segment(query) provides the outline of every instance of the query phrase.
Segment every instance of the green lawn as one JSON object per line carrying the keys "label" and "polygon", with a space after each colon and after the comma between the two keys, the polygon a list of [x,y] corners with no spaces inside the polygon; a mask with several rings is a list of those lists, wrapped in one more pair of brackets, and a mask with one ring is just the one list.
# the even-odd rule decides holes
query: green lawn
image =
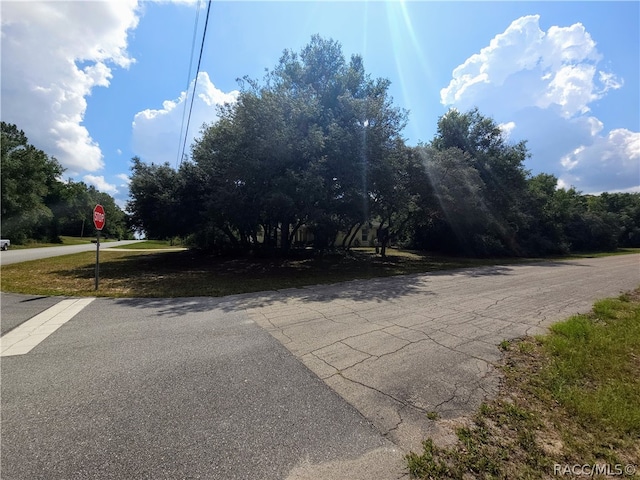
{"label": "green lawn", "polygon": [[136,243],[114,247],[111,248],[118,249],[127,249],[125,250],[134,249],[142,250],[149,249],[177,249],[182,248],[182,245],[172,244],[168,241],[152,240],[147,240]]}
{"label": "green lawn", "polygon": [[[10,249],[15,250],[35,248],[60,246],[88,244],[93,242],[91,241],[96,239],[96,237],[82,237],[61,236],[60,238],[62,242],[60,243],[50,243],[30,241],[23,245],[17,245],[11,244]],[[108,242],[115,241],[114,239],[101,239],[101,242]]]}
{"label": "green lawn", "polygon": [[344,281],[488,265],[502,265],[534,261],[530,259],[476,259],[438,256],[417,252],[389,249],[387,259],[376,256],[372,248],[359,248],[346,255],[338,254],[315,255],[307,251],[297,252],[293,258],[258,258],[254,257],[224,258],[206,255],[192,250],[162,251],[170,247],[169,243],[150,241],[126,246],[121,249],[113,248],[100,250],[100,288],[97,293],[94,288],[95,251],[3,266],[0,286],[2,291],[40,295],[62,295],[73,296],[94,295],[120,297],[160,297],[217,296],[334,283]]}
{"label": "green lawn", "polygon": [[194,251],[124,251],[113,248],[100,251],[100,291],[94,292],[95,252],[89,252],[3,266],[1,281],[1,291],[42,295],[94,295],[120,297],[156,297],[217,296],[296,287],[386,276],[513,262],[518,260],[475,259],[442,257],[404,251],[390,250],[386,260],[374,255],[373,249],[359,249],[348,255],[332,255],[316,256],[304,254],[297,258],[223,258],[204,255]]}

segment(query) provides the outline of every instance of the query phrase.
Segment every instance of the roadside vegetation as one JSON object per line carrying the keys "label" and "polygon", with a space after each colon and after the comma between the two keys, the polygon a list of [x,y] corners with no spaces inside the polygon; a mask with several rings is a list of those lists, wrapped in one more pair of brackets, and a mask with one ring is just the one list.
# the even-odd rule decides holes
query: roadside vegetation
{"label": "roadside vegetation", "polygon": [[168,240],[147,240],[145,241],[137,242],[131,244],[113,247],[111,247],[115,249],[128,250],[147,250],[151,249],[164,250],[179,249],[184,247],[181,242],[172,241]]}
{"label": "roadside vegetation", "polygon": [[[292,251],[288,257],[216,256],[196,250],[184,250],[168,241],[147,241],[120,247],[100,250],[100,288],[97,293],[94,288],[95,251],[87,252],[3,266],[0,281],[1,290],[7,292],[42,295],[133,297],[167,297],[218,296],[335,283],[344,281],[492,265],[497,266],[542,260],[546,259],[497,258],[476,259],[464,257],[433,255],[418,251],[390,249],[385,259],[377,255],[374,248],[360,247],[347,252],[337,252],[318,255],[312,249]],[[623,253],[640,253],[640,249],[625,249]]]}
{"label": "roadside vegetation", "polygon": [[430,438],[424,442],[422,452],[412,452],[405,457],[412,478],[429,479],[547,479],[558,478],[554,471],[557,465],[604,465],[630,467],[620,475],[626,478],[640,467],[640,289],[615,299],[607,299],[597,302],[590,314],[576,316],[552,326],[548,335],[511,342],[502,342],[500,346],[506,352],[502,370],[504,378],[500,393],[495,399],[483,405],[468,424],[457,429],[458,443],[448,447],[436,446]]}
{"label": "roadside vegetation", "polygon": [[[26,240],[23,244],[15,245],[12,243],[10,249],[14,250],[36,248],[51,247],[89,244],[95,241],[95,237],[80,237],[66,236],[62,235],[57,238],[57,243],[32,240]],[[101,238],[101,243],[115,241],[115,239],[107,239]]]}
{"label": "roadside vegetation", "polygon": [[478,257],[533,257],[640,247],[640,193],[584,194],[572,188],[559,188],[559,178],[543,172],[533,176],[526,165],[530,155],[525,138],[510,140],[498,123],[475,109],[463,112],[452,108],[438,119],[435,136],[428,142],[408,146],[403,134],[409,114],[392,101],[389,79],[371,77],[360,54],[346,58],[339,42],[316,35],[299,51],[285,50],[274,68],[267,69],[263,79],[242,78],[236,102],[221,106],[178,167],[155,163],[153,158],[132,158],[126,213],[111,196],[81,182],[60,181],[64,171],[58,161],[29,143],[26,134],[15,125],[2,122],[1,157],[1,232],[14,246],[34,240],[59,244],[61,235],[86,236],[94,231],[91,212],[96,202],[105,206],[107,222],[103,233],[111,238],[133,238],[135,231],[150,239],[182,238],[186,244],[211,254],[294,257],[309,247],[318,253],[335,249],[347,252],[355,246],[377,246],[383,259],[391,246],[443,255]]}
{"label": "roadside vegetation", "polygon": [[358,248],[347,254],[326,254],[318,257],[311,251],[303,251],[288,258],[223,257],[207,255],[193,250],[173,252],[162,251],[157,253],[146,251],[145,245],[169,249],[167,242],[153,243],[142,242],[136,245],[140,251],[125,251],[116,248],[100,250],[100,288],[97,293],[94,289],[95,252],[89,252],[3,266],[0,279],[2,291],[8,292],[43,295],[93,295],[119,297],[157,297],[216,296],[299,287],[359,279],[515,262],[520,260],[475,259],[429,255],[419,252],[391,250],[385,259],[375,254],[374,248]]}
{"label": "roadside vegetation", "polygon": [[413,146],[405,144],[403,133],[408,113],[394,104],[388,79],[371,77],[361,56],[344,57],[340,43],[315,35],[299,52],[285,50],[278,63],[260,79],[243,79],[237,101],[220,109],[218,121],[205,127],[192,147],[191,156],[175,168],[168,164],[152,164],[133,158],[128,208],[132,225],[150,238],[182,237],[198,248],[212,252],[277,252],[283,256],[300,246],[322,249],[378,245],[383,258],[388,246],[471,257],[539,256],[640,247],[640,193],[606,193],[588,196],[572,188],[558,188],[558,177],[543,173],[534,175],[525,167],[530,154],[525,139],[508,140],[498,124],[475,109],[463,113],[453,108],[438,119],[436,133],[430,141]]}
{"label": "roadside vegetation", "polygon": [[11,240],[11,248],[21,245],[44,244],[63,245],[65,237],[74,236],[89,238],[95,231],[93,227],[92,212],[95,204],[103,204],[108,220],[102,232],[112,238],[133,238],[133,231],[128,227],[126,215],[109,194],[97,190],[94,186],[70,180],[62,181],[64,169],[56,158],[30,144],[26,134],[15,125],[1,122],[0,129],[0,151],[1,155],[0,176],[0,204],[1,208],[0,223],[3,238]]}

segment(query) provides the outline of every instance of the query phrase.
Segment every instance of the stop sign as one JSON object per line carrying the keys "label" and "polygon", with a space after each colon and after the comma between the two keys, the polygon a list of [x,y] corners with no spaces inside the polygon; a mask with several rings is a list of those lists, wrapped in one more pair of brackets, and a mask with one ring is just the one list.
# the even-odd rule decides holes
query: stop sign
{"label": "stop sign", "polygon": [[102,205],[97,204],[93,211],[93,219],[96,230],[102,230],[105,224],[105,211]]}

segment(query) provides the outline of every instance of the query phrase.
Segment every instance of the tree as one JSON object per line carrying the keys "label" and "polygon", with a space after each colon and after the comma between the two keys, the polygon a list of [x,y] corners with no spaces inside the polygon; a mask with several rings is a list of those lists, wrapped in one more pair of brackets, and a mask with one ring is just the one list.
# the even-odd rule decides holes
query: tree
{"label": "tree", "polygon": [[485,186],[478,171],[474,166],[469,154],[456,147],[449,147],[441,151],[431,146],[418,146],[415,151],[425,171],[422,180],[426,185],[422,188],[420,200],[422,215],[415,233],[416,246],[432,250],[454,253],[478,254],[478,238],[486,233],[486,224],[489,213],[483,199]]}
{"label": "tree", "polygon": [[28,238],[32,237],[40,225],[47,223],[52,219],[53,215],[51,211],[45,204],[43,199],[52,189],[64,170],[55,158],[49,156],[29,143],[25,133],[14,125],[1,122],[1,140],[0,144],[1,156],[1,220],[3,236],[9,237],[16,243],[22,243]]}
{"label": "tree", "polygon": [[483,254],[519,254],[523,253],[519,243],[518,231],[524,223],[523,208],[529,173],[524,167],[524,162],[529,154],[524,141],[512,145],[506,141],[498,125],[491,119],[480,114],[477,108],[462,114],[453,108],[439,119],[437,134],[431,143],[431,147],[441,152],[451,148],[456,148],[467,155],[467,161],[477,172],[482,183],[478,200],[482,205],[484,227],[482,232],[477,232],[469,246],[474,253]]}
{"label": "tree", "polygon": [[48,228],[49,232],[49,237],[53,240],[57,238],[61,235],[76,236],[80,236],[89,235],[92,226],[91,213],[94,206],[93,200],[90,195],[87,185],[82,182],[74,182],[70,180],[65,183],[58,181],[44,199],[45,204],[49,207],[53,214],[53,217],[49,225],[43,225],[43,228]]}
{"label": "tree", "polygon": [[382,195],[387,179],[381,174],[401,142],[400,134],[405,122],[406,114],[393,106],[388,93],[389,81],[380,79],[373,80],[365,73],[361,57],[355,56],[347,63],[338,43],[315,36],[299,54],[286,50],[275,69],[267,74],[262,84],[246,79],[237,102],[222,109],[217,123],[208,127],[193,149],[193,160],[209,183],[206,205],[212,228],[224,232],[230,242],[240,245],[257,245],[260,230],[264,247],[288,250],[297,229],[304,225],[314,232],[317,247],[324,248],[332,242],[338,230],[347,231],[355,225],[371,220],[373,200],[379,207],[392,196]]}
{"label": "tree", "polygon": [[131,181],[129,186],[131,199],[127,204],[127,208],[131,216],[131,225],[136,229],[145,233],[148,238],[155,239],[166,239],[171,238],[180,232],[181,218],[180,198],[177,193],[179,184],[178,173],[167,164],[162,165],[146,164],[137,157],[133,157],[131,171],[132,169]]}
{"label": "tree", "polygon": [[522,228],[520,235],[523,240],[523,245],[527,253],[531,255],[560,254],[569,253],[570,246],[565,234],[565,224],[567,220],[564,208],[561,208],[562,202],[563,192],[557,192],[558,179],[554,175],[546,174],[540,174],[531,178],[527,182],[526,211],[526,225]]}
{"label": "tree", "polygon": [[592,196],[587,199],[589,211],[600,214],[609,214],[615,216],[616,228],[618,235],[617,241],[619,245],[625,247],[640,247],[640,193],[609,193],[605,192],[598,196]]}

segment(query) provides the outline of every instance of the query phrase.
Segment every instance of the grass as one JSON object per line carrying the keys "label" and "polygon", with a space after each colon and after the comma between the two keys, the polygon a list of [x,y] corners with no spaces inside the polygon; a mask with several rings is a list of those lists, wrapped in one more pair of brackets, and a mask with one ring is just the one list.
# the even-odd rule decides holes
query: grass
{"label": "grass", "polygon": [[[50,247],[61,246],[76,245],[87,244],[92,243],[92,240],[95,240],[95,235],[94,237],[88,236],[84,237],[60,236],[61,243],[55,243],[39,242],[30,240],[26,243],[21,245],[13,244],[13,242],[9,248],[12,250],[17,250],[35,248]],[[106,242],[115,241],[114,239],[101,239],[101,242]]]}
{"label": "grass", "polygon": [[640,248],[620,248],[614,251],[604,252],[589,252],[573,253],[567,256],[561,257],[557,258],[568,259],[593,258],[598,258],[612,256],[624,255],[629,254],[640,253]]}
{"label": "grass", "polygon": [[[385,259],[375,255],[373,248],[356,248],[347,255],[337,254],[314,256],[308,251],[296,252],[297,257],[287,259],[246,257],[242,258],[224,258],[209,256],[193,251],[160,251],[171,248],[169,242],[145,241],[119,248],[102,249],[100,257],[100,290],[94,291],[95,251],[3,266],[0,281],[1,291],[8,292],[43,295],[134,297],[167,297],[216,296],[335,283],[343,281],[480,266],[493,266],[499,272],[501,265],[528,262],[533,259],[477,259],[437,256],[419,252],[390,249]],[[148,252],[155,248],[158,252]]]}
{"label": "grass", "polygon": [[155,249],[178,249],[183,247],[180,245],[172,245],[170,241],[152,240],[146,240],[144,241],[121,246],[111,247],[117,249],[123,249],[127,250],[134,249],[138,250]]}
{"label": "grass", "polygon": [[3,266],[0,287],[5,292],[45,295],[136,297],[222,296],[233,294],[298,287],[352,280],[495,264],[509,260],[454,258],[433,256],[411,252],[390,250],[386,259],[374,255],[373,249],[358,249],[347,255],[301,256],[297,258],[224,258],[208,256],[192,251],[162,252],[124,251],[113,248],[100,251],[100,288],[97,293],[94,288],[95,251]]}
{"label": "grass", "polygon": [[583,465],[604,464],[640,467],[640,340],[640,289],[630,294],[597,302],[591,314],[576,316],[552,326],[548,335],[501,345],[506,351],[503,367],[504,379],[500,394],[492,401],[484,404],[475,415],[471,425],[457,430],[458,443],[450,447],[438,447],[429,439],[423,443],[423,451],[419,454],[412,452],[405,457],[411,476],[424,479],[531,479],[554,478],[554,465]]}

